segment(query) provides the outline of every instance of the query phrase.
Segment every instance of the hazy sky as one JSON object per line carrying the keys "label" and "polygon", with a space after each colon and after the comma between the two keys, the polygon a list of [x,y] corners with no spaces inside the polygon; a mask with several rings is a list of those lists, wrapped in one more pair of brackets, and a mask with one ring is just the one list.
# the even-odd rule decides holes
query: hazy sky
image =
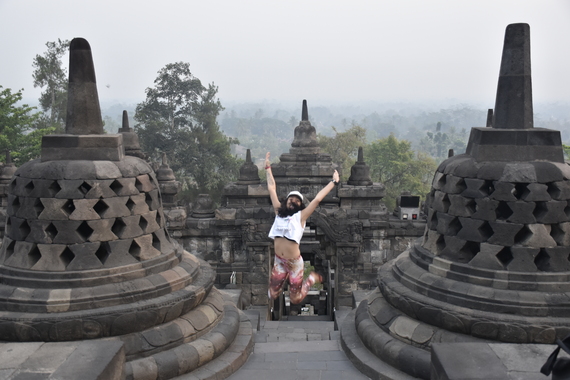
{"label": "hazy sky", "polygon": [[46,41],[79,37],[87,39],[92,47],[100,99],[105,101],[137,102],[145,98],[144,89],[152,85],[158,70],[170,63],[180,61],[190,62],[193,74],[205,83],[214,82],[219,88],[219,97],[224,101],[259,101],[263,100],[324,102],[452,100],[460,102],[482,102],[493,107],[505,28],[509,23],[524,22],[530,24],[534,102],[570,101],[570,1],[566,0],[294,0],[281,1],[261,0],[186,0],[168,1],[0,0],[0,85],[14,89],[24,88],[24,98],[38,99],[40,90],[32,87],[32,61],[35,55],[44,53]]}

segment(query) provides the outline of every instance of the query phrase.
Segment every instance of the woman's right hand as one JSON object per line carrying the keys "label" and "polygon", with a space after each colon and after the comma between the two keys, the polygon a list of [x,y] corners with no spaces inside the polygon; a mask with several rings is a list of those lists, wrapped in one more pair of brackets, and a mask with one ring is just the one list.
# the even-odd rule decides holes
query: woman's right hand
{"label": "woman's right hand", "polygon": [[266,153],[265,162],[265,168],[267,168],[271,166],[270,157],[270,152],[268,152]]}

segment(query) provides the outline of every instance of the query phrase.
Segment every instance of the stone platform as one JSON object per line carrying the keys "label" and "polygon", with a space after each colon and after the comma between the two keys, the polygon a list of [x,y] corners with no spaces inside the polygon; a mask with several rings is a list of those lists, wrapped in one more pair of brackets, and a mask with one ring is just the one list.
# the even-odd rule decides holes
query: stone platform
{"label": "stone platform", "polygon": [[[362,301],[354,303],[358,308],[350,312],[341,324],[340,339],[342,347],[348,357],[357,368],[372,379],[391,380],[408,380],[419,379],[442,380],[525,380],[548,379],[540,373],[540,369],[554,349],[554,345],[498,343],[497,342],[469,341],[474,338],[465,335],[443,331],[415,321],[401,314],[397,314],[383,303],[379,309],[380,298],[375,290],[363,298],[364,292],[355,292],[354,299]],[[371,322],[371,318],[387,319],[388,314],[392,316],[389,322],[381,326]],[[431,352],[425,347],[426,337],[432,337]],[[366,331],[365,338],[356,331]],[[395,368],[406,368],[407,374]]]}
{"label": "stone platform", "polygon": [[[141,379],[170,378],[194,380],[203,379],[223,379],[236,371],[247,359],[254,346],[252,326],[247,316],[235,307],[232,294],[227,294],[223,291],[213,290],[214,295],[221,294],[223,301],[205,302],[193,312],[202,313],[202,318],[184,316],[168,324],[144,331],[140,336],[130,336],[67,342],[22,342],[0,343],[0,380],[49,379],[73,380],[79,378],[88,380]],[[206,309],[211,306],[220,308],[219,321],[213,328],[208,320],[213,313]],[[143,358],[137,358],[132,351],[135,346],[139,348],[147,348]],[[178,345],[180,339],[185,342]],[[194,334],[187,334],[191,329]]]}

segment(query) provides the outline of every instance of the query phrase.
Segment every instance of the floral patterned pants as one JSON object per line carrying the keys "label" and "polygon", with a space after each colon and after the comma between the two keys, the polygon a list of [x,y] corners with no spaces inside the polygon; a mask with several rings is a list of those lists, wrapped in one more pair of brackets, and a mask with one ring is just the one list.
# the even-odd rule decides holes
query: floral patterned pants
{"label": "floral patterned pants", "polygon": [[290,299],[292,303],[297,304],[301,302],[306,297],[307,293],[316,280],[316,274],[312,273],[303,282],[304,264],[302,257],[300,256],[294,259],[284,259],[276,255],[275,255],[273,268],[271,273],[269,289],[269,295],[272,299],[276,299],[282,291],[285,282],[289,277],[289,285]]}

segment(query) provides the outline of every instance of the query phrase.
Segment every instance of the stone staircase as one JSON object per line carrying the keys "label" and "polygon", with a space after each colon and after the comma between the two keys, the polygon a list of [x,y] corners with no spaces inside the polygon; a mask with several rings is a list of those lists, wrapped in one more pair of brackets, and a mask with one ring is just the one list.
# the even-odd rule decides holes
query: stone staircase
{"label": "stone staircase", "polygon": [[[253,308],[244,311],[250,320],[254,330],[255,343],[253,352],[246,363],[236,372],[227,379],[232,380],[270,379],[274,380],[303,379],[348,379],[352,380],[369,379],[353,366],[340,347],[340,335],[335,322],[308,319],[301,321],[266,321],[266,308]],[[336,313],[343,315],[347,313]]]}

